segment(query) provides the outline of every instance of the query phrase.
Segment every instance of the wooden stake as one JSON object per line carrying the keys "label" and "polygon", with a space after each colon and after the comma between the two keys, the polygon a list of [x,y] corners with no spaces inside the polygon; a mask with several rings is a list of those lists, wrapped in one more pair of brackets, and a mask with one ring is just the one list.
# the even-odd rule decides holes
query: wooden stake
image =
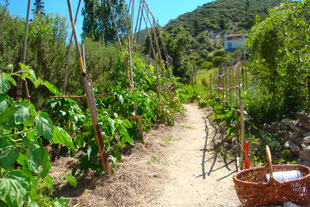
{"label": "wooden stake", "polygon": [[243,170],[244,156],[244,145],[245,135],[245,131],[244,114],[244,102],[242,99],[240,102],[240,114],[241,120],[240,124],[241,128],[241,140],[240,144],[241,149],[240,156],[240,169]]}
{"label": "wooden stake", "polygon": [[67,0],[68,7],[72,26],[72,30],[74,35],[76,45],[77,53],[78,51],[80,70],[81,70],[83,82],[88,102],[89,110],[90,108],[90,113],[97,143],[98,145],[100,156],[104,169],[105,172],[110,176],[111,172],[108,161],[108,155],[106,154],[102,136],[98,122],[97,116],[98,116],[96,107],[94,99],[90,91],[88,79],[88,76],[84,67],[84,65],[83,61],[76,31],[72,13],[71,1]]}
{"label": "wooden stake", "polygon": [[246,53],[244,56],[244,60],[245,74],[245,87],[247,91],[248,87],[248,80],[247,67],[247,63],[246,65],[247,62],[246,57]]}
{"label": "wooden stake", "polygon": [[[73,31],[71,34],[69,46],[68,45],[67,58],[65,68],[64,80],[63,91],[63,95],[65,95],[66,91],[67,80],[68,72],[69,63],[71,51],[73,39]],[[81,4],[81,0],[79,0],[79,1],[75,17],[74,24],[76,24],[78,16],[79,10]]]}
{"label": "wooden stake", "polygon": [[212,74],[210,74],[210,99],[212,96]]}
{"label": "wooden stake", "polygon": [[238,82],[237,89],[238,95],[237,93],[239,103],[238,103],[240,107],[240,103],[242,99],[241,94],[241,87],[240,72],[240,63],[237,63],[237,76]]}
{"label": "wooden stake", "polygon": [[229,78],[228,77],[229,85],[229,103],[232,104],[232,90],[231,92],[232,82],[231,80],[232,76],[231,78],[232,72],[231,74],[232,70],[231,72],[232,68],[231,67],[231,62],[230,60],[229,74],[228,72]]}
{"label": "wooden stake", "polygon": [[[23,52],[21,58],[21,63],[24,64],[25,64],[26,53],[27,47],[28,31],[29,23],[29,19],[31,3],[31,0],[28,0],[27,12],[26,23],[25,31],[24,42]],[[30,102],[30,97],[27,82],[25,79],[21,79],[21,77],[18,77],[17,91],[16,98],[17,100],[21,98],[22,96],[22,82],[24,82],[25,86],[26,97]],[[21,68],[19,65],[19,70],[21,70]]]}

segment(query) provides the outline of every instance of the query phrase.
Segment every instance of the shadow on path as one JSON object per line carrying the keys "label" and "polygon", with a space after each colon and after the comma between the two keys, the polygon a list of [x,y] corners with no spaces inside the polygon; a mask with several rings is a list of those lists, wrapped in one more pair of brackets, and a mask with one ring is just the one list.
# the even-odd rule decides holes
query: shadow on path
{"label": "shadow on path", "polygon": [[[197,178],[202,176],[204,180],[205,178],[206,180],[206,163],[212,159],[213,159],[213,161],[208,172],[208,176],[210,176],[212,172],[216,172],[216,171],[226,167],[228,171],[232,171],[231,170],[229,167],[229,165],[236,161],[236,159],[232,160],[231,161],[227,163],[227,161],[225,157],[223,159],[225,164],[222,166],[215,169],[213,169],[216,163],[218,156],[218,152],[217,152],[210,157],[210,158],[206,160],[206,154],[207,150],[209,133],[208,120],[203,118],[203,119],[205,123],[205,131],[206,135],[205,142],[203,149],[200,150],[203,151],[202,161],[201,166],[202,164],[202,174],[198,176],[197,177]],[[216,180],[219,181],[220,181],[224,179],[237,172],[237,169],[228,174]],[[213,134],[212,143],[215,139],[218,131],[218,129],[214,127],[215,129],[215,133]]]}

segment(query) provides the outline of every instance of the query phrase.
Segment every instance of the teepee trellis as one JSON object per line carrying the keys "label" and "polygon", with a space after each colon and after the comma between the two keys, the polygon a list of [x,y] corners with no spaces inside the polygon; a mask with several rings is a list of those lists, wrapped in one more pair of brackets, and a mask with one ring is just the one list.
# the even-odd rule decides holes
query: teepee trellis
{"label": "teepee trellis", "polygon": [[[128,44],[128,60],[125,56],[121,40],[111,4],[110,0],[108,0],[108,6],[110,7],[111,15],[115,29],[117,39],[123,60],[128,83],[131,91],[135,91],[137,90],[134,86],[133,71],[134,67],[132,61],[132,51],[139,48],[134,46],[135,38],[139,37],[142,21],[144,20],[148,33],[148,37],[150,38],[152,44],[150,48],[153,53],[153,61],[156,65],[156,70],[158,93],[160,99],[160,76],[157,65],[159,61],[162,62],[161,52],[156,33],[156,23],[153,14],[151,14],[153,18],[153,24],[149,17],[150,11],[144,0],[139,0],[139,6],[135,32],[138,28],[138,35],[132,31],[134,27],[134,23],[131,20],[135,19],[134,12],[135,14],[135,1],[133,0],[129,1],[128,13],[124,15],[124,23],[125,27],[128,31],[126,40]],[[61,96],[53,96],[50,98],[78,98],[87,100],[94,129],[97,143],[99,148],[100,155],[104,169],[107,174],[111,174],[108,161],[108,156],[105,151],[103,140],[98,123],[98,115],[94,98],[111,95],[107,93],[94,95],[90,87],[91,81],[91,76],[87,74],[85,60],[85,50],[83,44],[83,54],[78,42],[75,25],[81,1],[79,3],[76,13],[75,21],[73,21],[73,17],[71,5],[71,1],[67,0],[71,23],[72,25],[72,33],[71,40],[74,38],[78,55],[80,69],[82,74],[83,83],[86,95],[80,96],[66,96],[64,94]],[[142,116],[138,114],[138,108],[135,100],[133,100],[135,115],[133,116],[121,118],[126,120],[136,120],[138,129],[144,143],[143,131],[141,121]],[[65,93],[66,83],[68,74],[68,69],[66,69],[63,91]],[[165,56],[168,57],[167,51],[164,47]],[[150,24],[152,33],[148,29],[148,24]],[[68,59],[70,54],[70,48],[67,54]],[[163,38],[160,43],[164,46]],[[154,37],[155,46],[153,43],[152,37]],[[166,79],[167,90],[169,90]]]}

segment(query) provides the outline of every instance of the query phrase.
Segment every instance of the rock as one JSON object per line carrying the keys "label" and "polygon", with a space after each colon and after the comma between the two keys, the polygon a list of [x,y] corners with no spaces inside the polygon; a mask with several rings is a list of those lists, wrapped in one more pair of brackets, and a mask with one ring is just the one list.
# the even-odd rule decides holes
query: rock
{"label": "rock", "polygon": [[304,138],[305,137],[310,136],[310,131],[303,133]]}
{"label": "rock", "polygon": [[299,146],[301,146],[303,143],[303,138],[300,137],[293,140],[293,142]]}
{"label": "rock", "polygon": [[286,130],[279,130],[278,132],[277,130],[276,136],[280,137],[284,137],[287,133],[288,135],[288,131]]}
{"label": "rock", "polygon": [[280,130],[280,123],[278,122],[272,122],[270,126],[272,132],[276,132],[276,131]]}
{"label": "rock", "polygon": [[308,115],[304,112],[303,112],[296,113],[296,116],[297,118],[302,120],[309,119]]}
{"label": "rock", "polygon": [[301,146],[302,150],[305,150],[306,149],[308,145],[307,146],[304,142]]}
{"label": "rock", "polygon": [[286,143],[285,141],[284,148],[288,149],[292,152],[296,154],[297,153],[299,153],[300,149],[300,147],[293,142],[291,141],[287,141]]}
{"label": "rock", "polygon": [[285,202],[283,205],[283,207],[300,207],[300,206],[295,204],[291,202]]}
{"label": "rock", "polygon": [[310,161],[303,161],[299,159],[298,160],[298,164],[303,165],[310,167]]}
{"label": "rock", "polygon": [[299,135],[303,135],[303,133],[307,132],[310,130],[303,128],[305,127],[295,126],[292,128],[293,131],[298,133]]}
{"label": "rock", "polygon": [[284,137],[284,141],[292,140],[291,139],[291,138],[293,135],[294,134],[290,131],[289,131],[284,135],[283,139]]}
{"label": "rock", "polygon": [[298,132],[292,132],[292,134],[290,138],[288,139],[292,141],[300,136]]}
{"label": "rock", "polygon": [[297,126],[298,120],[291,120],[291,121],[287,123],[288,128],[291,130],[293,129],[294,126],[295,128],[296,124]]}
{"label": "rock", "polygon": [[310,146],[307,147],[307,148],[302,151],[299,152],[299,159],[303,161],[309,161],[310,163]]}
{"label": "rock", "polygon": [[310,146],[308,146],[302,151],[306,151],[310,153]]}
{"label": "rock", "polygon": [[303,120],[302,122],[301,120],[301,125],[305,128],[309,130],[310,130],[310,120]]}
{"label": "rock", "polygon": [[293,142],[291,141],[286,141],[284,145],[283,145],[285,149],[289,149]]}
{"label": "rock", "polygon": [[304,138],[303,141],[304,143],[309,144],[310,144],[310,136],[308,136]]}
{"label": "rock", "polygon": [[289,124],[292,120],[286,118],[286,119],[281,120],[280,124],[280,128],[283,130],[285,130],[290,129],[290,125]]}

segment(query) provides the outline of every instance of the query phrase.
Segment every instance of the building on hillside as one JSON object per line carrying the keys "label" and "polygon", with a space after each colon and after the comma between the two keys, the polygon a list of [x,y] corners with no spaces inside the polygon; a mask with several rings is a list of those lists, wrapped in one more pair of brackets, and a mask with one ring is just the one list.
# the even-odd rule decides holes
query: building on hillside
{"label": "building on hillside", "polygon": [[224,49],[227,50],[232,50],[240,48],[244,46],[244,43],[246,39],[245,34],[234,34],[230,35],[224,35]]}

